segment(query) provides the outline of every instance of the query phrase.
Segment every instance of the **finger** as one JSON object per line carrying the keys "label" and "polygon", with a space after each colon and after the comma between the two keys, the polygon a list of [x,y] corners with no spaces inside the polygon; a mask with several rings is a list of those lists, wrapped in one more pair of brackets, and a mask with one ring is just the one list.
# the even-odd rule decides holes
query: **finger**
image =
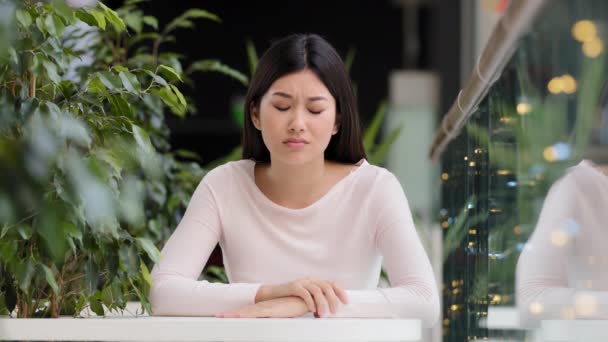
{"label": "finger", "polygon": [[328,303],[330,312],[334,315],[337,311],[338,305],[340,300],[339,299],[335,293],[331,284],[327,282],[324,282],[319,284],[323,292]]}
{"label": "finger", "polygon": [[348,297],[345,291],[336,284],[332,282],[331,284],[332,284],[334,291],[336,294],[344,304],[348,304]]}
{"label": "finger", "polygon": [[304,287],[300,287],[296,292],[295,294],[299,297],[303,299],[307,306],[309,310],[309,311],[314,312],[316,311],[316,306],[312,296],[309,291],[305,288]]}
{"label": "finger", "polygon": [[312,294],[316,304],[316,312],[320,315],[318,316],[323,316],[326,311],[327,313],[328,309],[328,304],[324,294],[319,286],[315,284],[311,284],[307,286],[307,290]]}

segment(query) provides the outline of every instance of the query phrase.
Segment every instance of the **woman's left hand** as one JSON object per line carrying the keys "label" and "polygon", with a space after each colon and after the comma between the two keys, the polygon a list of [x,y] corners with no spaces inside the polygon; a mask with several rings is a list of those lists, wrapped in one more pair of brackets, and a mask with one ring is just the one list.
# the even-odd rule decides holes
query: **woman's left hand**
{"label": "woman's left hand", "polygon": [[215,316],[219,318],[291,318],[301,316],[309,312],[308,306],[306,304],[300,297],[282,297],[261,302],[234,310],[216,314]]}

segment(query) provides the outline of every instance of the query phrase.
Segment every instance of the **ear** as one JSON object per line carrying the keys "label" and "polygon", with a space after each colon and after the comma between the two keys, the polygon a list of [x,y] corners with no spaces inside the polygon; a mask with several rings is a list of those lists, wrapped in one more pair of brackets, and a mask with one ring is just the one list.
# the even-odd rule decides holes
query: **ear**
{"label": "ear", "polygon": [[261,130],[261,126],[259,116],[258,110],[257,109],[253,102],[250,105],[250,116],[253,124],[256,129]]}
{"label": "ear", "polygon": [[335,121],[334,127],[332,131],[332,135],[333,135],[337,134],[340,128],[341,124],[341,115],[338,113],[336,113],[336,123]]}

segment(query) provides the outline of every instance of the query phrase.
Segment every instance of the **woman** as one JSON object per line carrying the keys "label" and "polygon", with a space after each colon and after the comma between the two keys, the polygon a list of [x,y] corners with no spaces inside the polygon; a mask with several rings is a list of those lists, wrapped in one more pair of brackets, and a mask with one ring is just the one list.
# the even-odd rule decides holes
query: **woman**
{"label": "woman", "polygon": [[[344,64],[335,50],[318,35],[291,35],[275,43],[261,58],[246,97],[243,159],[223,165],[209,172],[197,188],[182,220],[162,251],[162,258],[152,271],[151,301],[156,315],[189,315],[227,317],[297,317],[312,312],[318,317],[396,317],[419,318],[428,325],[435,322],[439,314],[439,300],[432,269],[415,230],[406,198],[397,179],[385,169],[368,164],[362,143],[354,92]],[[211,252],[219,241],[230,284],[217,284],[197,280]],[[377,289],[382,257],[393,288]]]}

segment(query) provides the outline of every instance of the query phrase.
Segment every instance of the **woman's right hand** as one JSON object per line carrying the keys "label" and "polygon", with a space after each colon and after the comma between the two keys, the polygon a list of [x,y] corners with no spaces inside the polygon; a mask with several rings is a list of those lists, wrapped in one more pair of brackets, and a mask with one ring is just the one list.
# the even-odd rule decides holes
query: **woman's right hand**
{"label": "woman's right hand", "polygon": [[262,285],[256,294],[255,301],[256,303],[273,299],[292,296],[300,297],[306,304],[310,311],[321,317],[327,312],[336,313],[340,301],[347,305],[348,299],[344,290],[339,287],[333,282],[311,278],[303,278],[288,283],[277,285]]}

